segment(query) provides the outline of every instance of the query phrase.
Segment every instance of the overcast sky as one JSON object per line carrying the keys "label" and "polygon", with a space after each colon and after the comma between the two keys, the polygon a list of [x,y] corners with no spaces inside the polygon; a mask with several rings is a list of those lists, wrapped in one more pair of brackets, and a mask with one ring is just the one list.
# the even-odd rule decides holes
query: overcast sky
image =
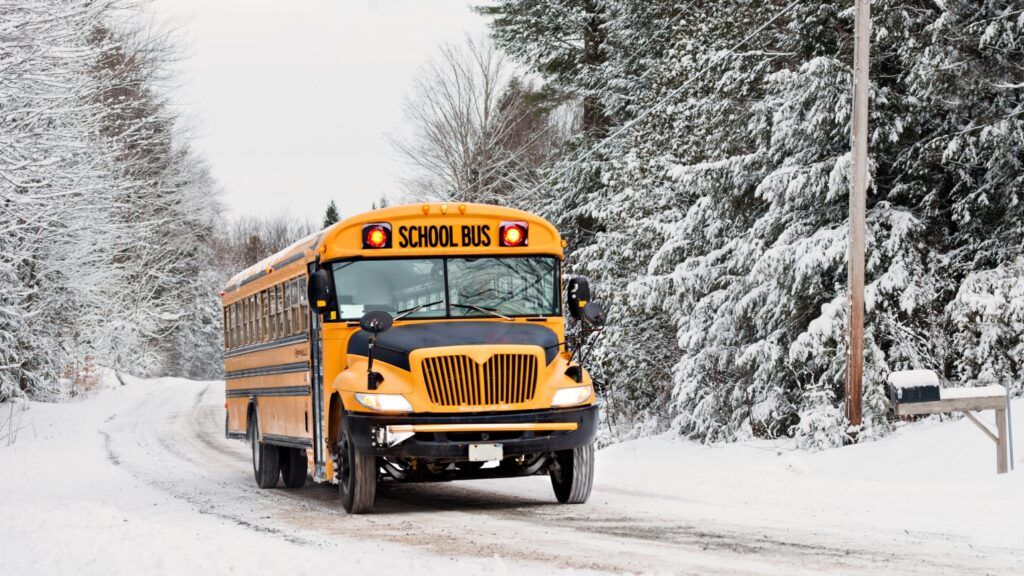
{"label": "overcast sky", "polygon": [[180,29],[188,56],[180,65],[176,98],[192,118],[198,137],[196,145],[212,165],[213,173],[225,191],[225,201],[231,212],[269,214],[284,210],[319,221],[328,200],[336,199],[343,216],[363,211],[382,194],[397,197],[404,167],[395,157],[383,136],[398,131],[402,122],[402,100],[418,67],[432,54],[441,41],[460,41],[467,33],[478,38],[485,33],[485,20],[473,12],[466,0],[154,0],[157,17]]}

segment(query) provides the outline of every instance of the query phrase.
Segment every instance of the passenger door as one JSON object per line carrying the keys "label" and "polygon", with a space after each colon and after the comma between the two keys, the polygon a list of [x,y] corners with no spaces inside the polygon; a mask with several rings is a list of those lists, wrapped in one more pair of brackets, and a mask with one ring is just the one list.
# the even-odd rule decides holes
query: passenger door
{"label": "passenger door", "polygon": [[[324,429],[323,371],[322,362],[322,338],[320,316],[309,306],[305,306],[309,317],[310,372],[313,416],[313,431],[314,481],[326,481],[326,469],[325,465],[326,447],[323,439]],[[314,265],[310,263],[309,268],[310,273],[314,270]],[[302,285],[305,289],[305,280]]]}

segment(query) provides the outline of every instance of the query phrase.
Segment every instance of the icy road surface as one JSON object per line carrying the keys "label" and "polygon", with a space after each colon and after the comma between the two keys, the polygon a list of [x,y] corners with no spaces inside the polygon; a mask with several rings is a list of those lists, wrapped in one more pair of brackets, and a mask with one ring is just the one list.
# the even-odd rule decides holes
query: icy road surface
{"label": "icy road surface", "polygon": [[[1024,476],[1021,471],[998,477],[994,473],[994,445],[967,421],[917,424],[884,441],[816,454],[796,451],[782,443],[756,442],[709,448],[662,438],[624,443],[598,452],[596,486],[590,503],[579,506],[556,505],[547,477],[440,484],[381,487],[373,515],[347,516],[336,501],[333,486],[310,485],[300,490],[258,490],[253,481],[247,444],[223,438],[223,384],[172,379],[128,380],[129,386],[116,386],[89,399],[65,404],[30,404],[26,410],[0,404],[0,423],[17,433],[14,444],[0,443],[0,574],[239,574],[386,573],[445,574],[584,572],[695,574],[1024,574]],[[1017,434],[1017,446],[1024,451],[1024,435]]]}

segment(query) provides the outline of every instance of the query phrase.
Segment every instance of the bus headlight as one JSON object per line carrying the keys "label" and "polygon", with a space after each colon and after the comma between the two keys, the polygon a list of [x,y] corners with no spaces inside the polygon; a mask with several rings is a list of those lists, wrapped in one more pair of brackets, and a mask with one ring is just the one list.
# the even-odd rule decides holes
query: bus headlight
{"label": "bus headlight", "polygon": [[578,387],[563,388],[558,390],[555,394],[552,401],[552,406],[569,406],[582,403],[589,399],[592,393],[592,386],[576,386]]}
{"label": "bus headlight", "polygon": [[371,410],[382,412],[411,412],[413,408],[403,395],[397,394],[383,394],[355,393],[356,400],[363,406]]}

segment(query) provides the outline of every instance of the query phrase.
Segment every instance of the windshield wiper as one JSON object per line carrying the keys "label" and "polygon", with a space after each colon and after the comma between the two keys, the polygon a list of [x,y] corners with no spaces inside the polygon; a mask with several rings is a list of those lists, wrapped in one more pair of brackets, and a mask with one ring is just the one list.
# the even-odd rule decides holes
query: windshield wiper
{"label": "windshield wiper", "polygon": [[419,311],[424,308],[435,305],[440,304],[444,302],[443,300],[438,300],[440,301],[431,302],[419,305],[412,308],[400,311],[394,318],[396,320],[400,319]]}
{"label": "windshield wiper", "polygon": [[474,305],[463,304],[457,303],[451,303],[450,306],[452,306],[469,309],[477,311],[507,320],[513,320],[512,318],[501,314],[494,310],[481,307]]}

